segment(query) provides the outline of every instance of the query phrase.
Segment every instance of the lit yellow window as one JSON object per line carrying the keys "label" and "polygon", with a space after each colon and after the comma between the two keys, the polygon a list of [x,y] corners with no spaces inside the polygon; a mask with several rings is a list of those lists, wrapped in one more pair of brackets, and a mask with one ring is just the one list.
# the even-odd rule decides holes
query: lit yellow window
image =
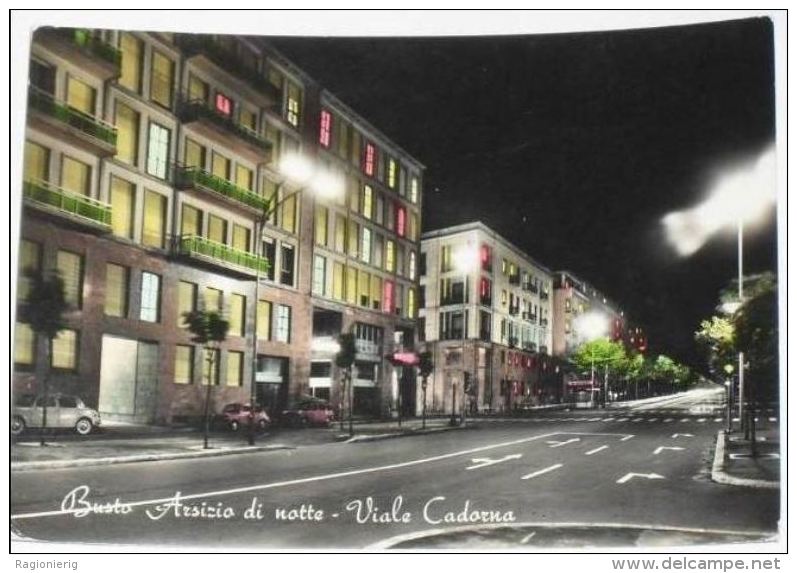
{"label": "lit yellow window", "polygon": [[372,275],[371,278],[370,290],[371,292],[370,296],[372,305],[372,308],[377,309],[381,308],[382,283],[382,279],[376,275]]}
{"label": "lit yellow window", "polygon": [[282,229],[290,233],[295,233],[296,227],[297,195],[287,197],[283,202],[281,208],[281,225]]}
{"label": "lit yellow window", "polygon": [[106,266],[105,312],[106,315],[117,317],[126,317],[128,310],[129,271],[127,267],[110,263],[109,262]]}
{"label": "lit yellow window", "polygon": [[25,142],[24,163],[24,178],[28,181],[36,181],[45,182],[49,180],[50,150],[38,144],[28,141]]}
{"label": "lit yellow window", "polygon": [[142,234],[142,241],[144,245],[160,248],[165,246],[166,215],[167,203],[167,198],[164,196],[149,190],[145,190],[144,203],[144,216]]}
{"label": "lit yellow window", "polygon": [[388,160],[388,186],[393,190],[396,186],[397,164],[392,158]]}
{"label": "lit yellow window", "polygon": [[174,383],[179,384],[191,384],[193,379],[194,346],[177,345],[175,353],[175,368]]}
{"label": "lit yellow window", "polygon": [[329,212],[327,208],[317,204],[315,215],[315,243],[322,246],[327,246],[328,226],[328,214]]}
{"label": "lit yellow window", "polygon": [[232,294],[230,300],[229,331],[231,335],[238,336],[243,336],[244,334],[245,317],[246,297],[239,294]]}
{"label": "lit yellow window", "polygon": [[418,203],[419,185],[418,178],[413,176],[410,182],[410,199],[412,203]]}
{"label": "lit yellow window", "polygon": [[240,124],[253,131],[257,132],[257,117],[255,113],[245,108],[241,108],[240,113],[240,119],[239,117]]}
{"label": "lit yellow window", "polygon": [[197,285],[193,283],[184,281],[180,281],[178,287],[178,308],[177,323],[179,327],[188,328],[184,321],[185,315],[196,310],[197,290]]}
{"label": "lit yellow window", "polygon": [[226,244],[227,222],[223,219],[214,215],[208,215],[208,239],[219,243]]}
{"label": "lit yellow window", "polygon": [[195,101],[208,102],[209,90],[208,84],[200,79],[192,73],[189,78],[188,93],[189,101]]}
{"label": "lit yellow window", "polygon": [[212,160],[212,174],[226,180],[230,180],[230,160],[221,154],[214,152]]}
{"label": "lit yellow window", "polygon": [[260,300],[257,307],[257,337],[261,340],[271,340],[271,325],[272,303],[268,301]]}
{"label": "lit yellow window", "polygon": [[370,185],[364,185],[363,190],[362,213],[365,218],[370,219],[372,218],[373,206],[373,191]]}
{"label": "lit yellow window", "polygon": [[203,376],[202,385],[219,385],[219,361],[220,353],[219,349],[203,348]]}
{"label": "lit yellow window", "polygon": [[30,366],[34,364],[35,358],[35,345],[36,337],[34,332],[30,325],[25,323],[17,322],[15,326],[14,357],[14,363],[17,365]]}
{"label": "lit yellow window", "polygon": [[350,256],[357,257],[359,248],[359,225],[353,220],[349,220],[348,225],[348,253]]}
{"label": "lit yellow window", "polygon": [[150,94],[152,101],[170,109],[172,102],[174,71],[174,66],[171,60],[155,50],[152,55],[152,70]]}
{"label": "lit yellow window", "polygon": [[83,260],[80,255],[66,251],[58,251],[57,256],[57,267],[64,284],[64,292],[66,303],[75,308],[80,308],[82,304],[83,276]]}
{"label": "lit yellow window", "polygon": [[385,268],[387,271],[394,272],[395,270],[395,243],[391,240],[386,240],[385,247]]}
{"label": "lit yellow window", "polygon": [[182,211],[181,234],[184,236],[202,236],[202,212],[198,209],[187,204],[183,204]]}
{"label": "lit yellow window", "polygon": [[206,152],[205,147],[190,139],[186,139],[185,146],[185,151],[184,162],[187,167],[196,167],[200,169],[205,169],[205,158]]}
{"label": "lit yellow window", "polygon": [[139,139],[139,114],[129,107],[117,101],[116,106],[116,116],[115,121],[117,129],[117,149],[116,158],[126,163],[133,165],[137,163]]}
{"label": "lit yellow window", "polygon": [[204,295],[204,310],[207,312],[222,312],[222,291],[211,287],[206,287]]}
{"label": "lit yellow window", "polygon": [[334,299],[343,301],[344,297],[344,267],[342,263],[334,262],[333,265],[333,288],[332,293]]}
{"label": "lit yellow window", "polygon": [[88,115],[94,116],[95,112],[96,94],[96,90],[87,84],[70,76],[67,83],[67,104],[71,107]]}
{"label": "lit yellow window", "polygon": [[239,164],[236,167],[236,177],[235,184],[239,187],[252,191],[254,187],[254,173],[251,169]]}
{"label": "lit yellow window", "polygon": [[233,224],[233,228],[232,247],[239,250],[248,252],[250,249],[250,230],[243,226],[237,224]]}
{"label": "lit yellow window", "polygon": [[346,302],[353,304],[357,303],[357,268],[346,266],[346,275],[345,298]]}
{"label": "lit yellow window", "polygon": [[61,187],[66,190],[76,194],[90,196],[91,172],[91,166],[67,156],[62,156],[61,181]]}
{"label": "lit yellow window", "polygon": [[408,288],[407,313],[408,318],[415,318],[416,309],[415,288]]}
{"label": "lit yellow window", "polygon": [[369,307],[370,303],[370,274],[361,270],[358,275],[358,298],[357,303],[362,306]]}
{"label": "lit yellow window", "polygon": [[340,253],[345,253],[345,248],[346,222],[345,218],[341,214],[337,214],[335,220],[335,250]]}
{"label": "lit yellow window", "polygon": [[226,386],[242,386],[243,378],[243,352],[233,351],[229,351],[227,357]]}
{"label": "lit yellow window", "polygon": [[78,335],[76,331],[72,330],[61,330],[58,334],[52,341],[51,367],[59,369],[76,370],[78,350]]}
{"label": "lit yellow window", "polygon": [[111,225],[113,234],[130,239],[134,238],[133,237],[135,193],[135,189],[133,184],[117,177],[111,177]]}
{"label": "lit yellow window", "polygon": [[25,275],[29,272],[38,272],[41,267],[41,245],[31,241],[22,239],[20,245],[20,254],[18,270],[17,300],[26,300],[30,293],[31,283],[31,279]]}
{"label": "lit yellow window", "polygon": [[143,44],[139,39],[128,33],[122,33],[120,43],[120,47],[122,54],[121,71],[121,75],[119,79],[119,84],[135,92],[140,93],[141,89],[141,83],[143,56]]}
{"label": "lit yellow window", "polygon": [[288,83],[288,94],[287,101],[286,118],[289,123],[295,127],[299,125],[300,121],[301,105],[301,89],[296,84]]}

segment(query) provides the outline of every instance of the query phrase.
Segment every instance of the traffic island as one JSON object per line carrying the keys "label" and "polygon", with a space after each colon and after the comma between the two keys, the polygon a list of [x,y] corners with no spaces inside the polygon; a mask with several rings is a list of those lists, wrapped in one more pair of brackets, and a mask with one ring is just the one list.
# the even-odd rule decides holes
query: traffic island
{"label": "traffic island", "polygon": [[733,433],[729,434],[724,431],[718,431],[711,475],[712,481],[727,485],[768,489],[776,489],[780,487],[780,477],[779,434],[776,429],[758,432],[756,446],[756,455],[752,456],[750,440],[745,440],[741,435]]}

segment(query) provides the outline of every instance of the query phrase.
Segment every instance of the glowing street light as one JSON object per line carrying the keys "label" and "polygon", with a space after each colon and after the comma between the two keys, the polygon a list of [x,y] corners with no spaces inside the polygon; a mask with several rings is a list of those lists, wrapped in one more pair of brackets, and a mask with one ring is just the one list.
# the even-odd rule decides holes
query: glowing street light
{"label": "glowing street light", "polygon": [[[461,407],[460,423],[463,427],[465,424],[465,398],[466,394],[465,389],[465,360],[466,344],[467,316],[467,303],[466,299],[467,285],[470,279],[470,275],[474,270],[478,268],[479,260],[479,251],[471,244],[469,243],[455,248],[452,254],[452,261],[454,270],[463,275],[462,318],[462,371],[463,375],[461,391]],[[456,422],[456,409],[455,407],[456,395],[455,383],[452,387],[452,406],[451,423],[453,426]]]}

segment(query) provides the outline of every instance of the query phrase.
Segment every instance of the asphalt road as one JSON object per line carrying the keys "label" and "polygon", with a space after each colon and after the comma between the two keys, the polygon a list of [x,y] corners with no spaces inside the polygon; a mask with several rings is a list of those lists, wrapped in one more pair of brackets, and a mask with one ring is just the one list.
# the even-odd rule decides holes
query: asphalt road
{"label": "asphalt road", "polygon": [[647,546],[759,540],[777,530],[779,492],[720,485],[709,480],[715,433],[723,427],[721,391],[696,390],[684,396],[629,408],[543,413],[524,420],[475,422],[467,429],[415,437],[351,444],[324,444],[287,450],[208,459],[155,462],[40,472],[11,474],[11,526],[21,538],[62,542],[128,544],[199,549],[240,548],[347,548],[422,547],[503,548],[623,545]]}

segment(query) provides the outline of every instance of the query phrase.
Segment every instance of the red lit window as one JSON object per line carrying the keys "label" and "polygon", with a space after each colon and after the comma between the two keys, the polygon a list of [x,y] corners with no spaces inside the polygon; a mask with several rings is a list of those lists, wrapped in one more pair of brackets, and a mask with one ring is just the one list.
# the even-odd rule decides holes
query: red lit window
{"label": "red lit window", "polygon": [[491,297],[491,282],[489,279],[482,277],[480,280],[480,294],[482,301],[488,301]]}
{"label": "red lit window", "polygon": [[215,106],[217,111],[222,114],[226,116],[232,116],[233,105],[232,100],[223,94],[217,92],[215,100]]}
{"label": "red lit window", "polygon": [[370,176],[374,175],[375,158],[376,152],[375,148],[371,143],[366,143],[365,150],[364,164],[363,165],[365,173]]}
{"label": "red lit window", "polygon": [[394,311],[394,299],[393,282],[385,280],[383,284],[383,312],[392,314]]}
{"label": "red lit window", "polygon": [[404,207],[396,206],[396,233],[400,236],[404,238],[406,230],[406,212]]}
{"label": "red lit window", "polygon": [[330,146],[332,116],[327,110],[321,110],[320,124],[319,143],[326,148]]}
{"label": "red lit window", "polygon": [[492,269],[491,258],[491,248],[487,245],[482,245],[480,251],[481,265],[483,270],[489,271]]}

